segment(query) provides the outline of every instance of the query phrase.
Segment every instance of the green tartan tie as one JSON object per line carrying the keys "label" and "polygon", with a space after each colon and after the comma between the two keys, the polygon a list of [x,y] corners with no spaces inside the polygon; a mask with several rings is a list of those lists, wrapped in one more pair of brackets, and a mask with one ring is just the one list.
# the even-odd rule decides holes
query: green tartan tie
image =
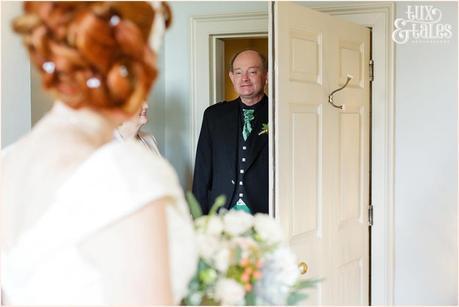
{"label": "green tartan tie", "polygon": [[255,118],[253,112],[254,114],[254,110],[252,109],[243,109],[244,122],[242,135],[243,134],[244,141],[246,141],[252,130],[251,121]]}

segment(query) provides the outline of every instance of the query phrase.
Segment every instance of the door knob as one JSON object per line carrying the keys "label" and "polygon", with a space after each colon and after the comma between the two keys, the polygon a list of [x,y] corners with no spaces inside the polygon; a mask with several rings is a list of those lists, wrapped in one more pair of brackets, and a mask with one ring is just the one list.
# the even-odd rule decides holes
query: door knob
{"label": "door knob", "polygon": [[299,271],[300,269],[300,274],[304,275],[305,274],[307,273],[308,269],[308,264],[307,266],[306,262],[303,262],[303,261],[298,264]]}

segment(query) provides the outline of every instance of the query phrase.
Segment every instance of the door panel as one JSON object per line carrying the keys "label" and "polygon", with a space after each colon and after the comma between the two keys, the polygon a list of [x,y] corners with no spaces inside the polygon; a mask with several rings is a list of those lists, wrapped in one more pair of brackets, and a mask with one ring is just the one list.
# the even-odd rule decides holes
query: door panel
{"label": "door panel", "polygon": [[[276,149],[275,155],[276,175],[275,197],[276,215],[289,239],[290,244],[300,260],[308,264],[309,270],[304,278],[325,278],[304,304],[369,304],[369,247],[367,210],[369,202],[369,109],[370,98],[368,72],[370,39],[370,33],[368,29],[306,8],[289,2],[276,2],[274,6],[274,62]],[[345,84],[348,74],[353,77],[347,88],[335,94],[334,103],[346,106],[342,109],[335,108],[328,103],[329,93]]]}
{"label": "door panel", "polygon": [[319,134],[321,129],[320,116],[320,106],[312,106],[298,104],[290,106],[291,140],[290,145],[291,160],[295,168],[291,168],[292,198],[291,218],[292,222],[291,236],[300,236],[310,233],[314,235],[320,234],[320,207],[318,195],[318,191],[320,179],[320,174],[318,169],[320,153],[318,143],[320,139]]}

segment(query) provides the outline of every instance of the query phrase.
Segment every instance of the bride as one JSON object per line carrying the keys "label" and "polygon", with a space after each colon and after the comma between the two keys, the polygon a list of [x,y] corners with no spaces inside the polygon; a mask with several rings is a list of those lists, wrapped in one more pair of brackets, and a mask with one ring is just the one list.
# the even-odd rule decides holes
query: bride
{"label": "bride", "polygon": [[1,155],[0,189],[2,237],[1,274],[3,304],[60,304],[177,304],[184,295],[189,281],[196,267],[197,255],[190,216],[175,173],[169,164],[161,158],[150,154],[146,148],[134,140],[123,142],[111,142],[114,130],[120,124],[139,112],[157,75],[155,53],[149,48],[148,37],[152,37],[155,48],[164,30],[170,25],[171,13],[166,3],[150,5],[142,2],[29,2],[24,5],[25,14],[14,20],[13,27],[23,38],[33,64],[40,70],[43,86],[57,98],[53,108],[29,133]]}

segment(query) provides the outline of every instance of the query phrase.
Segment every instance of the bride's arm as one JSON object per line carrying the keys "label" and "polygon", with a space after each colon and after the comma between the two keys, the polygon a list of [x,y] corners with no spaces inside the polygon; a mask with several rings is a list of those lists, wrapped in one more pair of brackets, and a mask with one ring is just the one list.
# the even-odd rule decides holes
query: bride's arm
{"label": "bride's arm", "polygon": [[172,298],[169,264],[166,206],[171,205],[173,200],[169,198],[162,198],[144,207],[133,214],[118,221],[87,239],[81,246],[82,254],[107,278],[103,282],[106,296],[111,304],[159,304],[164,305],[173,303]]}

